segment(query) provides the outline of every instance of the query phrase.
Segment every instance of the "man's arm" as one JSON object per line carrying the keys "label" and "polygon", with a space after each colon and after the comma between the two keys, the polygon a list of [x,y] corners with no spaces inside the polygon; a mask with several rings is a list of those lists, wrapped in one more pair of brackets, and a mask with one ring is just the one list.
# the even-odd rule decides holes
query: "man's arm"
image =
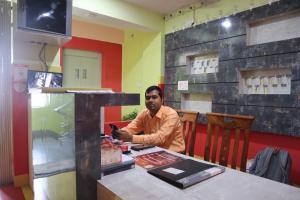
{"label": "man's arm", "polygon": [[125,127],[119,130],[113,131],[112,133],[113,137],[117,139],[122,140],[125,142],[132,142],[133,135],[138,133],[142,131],[143,129],[142,121],[143,119],[143,113],[141,113]]}
{"label": "man's arm", "polygon": [[130,122],[127,126],[122,128],[121,130],[125,131],[130,134],[133,135],[138,133],[142,131],[143,131],[144,127],[143,124],[143,120],[146,114],[143,110],[142,112],[138,114],[136,118]]}
{"label": "man's arm", "polygon": [[132,134],[130,134],[127,132],[123,130],[114,130],[112,133],[113,138],[121,140],[125,142],[132,142]]}

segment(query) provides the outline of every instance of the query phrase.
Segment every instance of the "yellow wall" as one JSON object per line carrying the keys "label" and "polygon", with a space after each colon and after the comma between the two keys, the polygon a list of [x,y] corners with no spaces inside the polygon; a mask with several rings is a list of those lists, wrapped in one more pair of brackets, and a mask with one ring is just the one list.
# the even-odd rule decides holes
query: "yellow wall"
{"label": "yellow wall", "polygon": [[123,69],[122,73],[123,81],[123,92],[132,92],[141,94],[141,105],[137,106],[123,107],[122,112],[123,115],[136,109],[141,110],[144,106],[144,95],[145,89],[151,85],[156,85],[161,83],[161,77],[163,73],[164,67],[163,47],[164,41],[164,33],[160,32],[152,33],[133,30],[125,30],[125,38],[123,46]]}
{"label": "yellow wall", "polygon": [[113,43],[122,44],[124,41],[124,31],[119,29],[114,28],[105,26],[99,24],[95,24],[81,21],[72,19],[72,35],[75,36],[90,39],[104,41]]}
{"label": "yellow wall", "polygon": [[[38,107],[31,107],[31,118],[32,116],[31,125],[31,129],[34,131],[38,131],[41,133],[44,131],[51,131],[55,134],[59,135],[66,134],[66,132],[74,130],[74,100],[72,95],[56,94],[43,94],[35,93],[31,95],[32,102],[33,104],[33,98],[38,99],[39,102],[43,100],[47,100],[45,105]],[[57,108],[60,111],[56,111]]]}
{"label": "yellow wall", "polygon": [[[121,44],[124,42],[124,32],[121,30],[97,24],[94,24],[76,20],[72,20],[72,35],[78,37],[103,41]],[[46,70],[42,66],[39,57],[39,53],[43,45],[38,44],[34,44],[27,42],[18,41],[14,40],[14,47],[13,64],[23,64],[28,65],[30,69],[41,70]],[[49,69],[51,71],[60,72],[60,56],[60,50],[58,46],[48,45],[46,47],[46,54],[47,66],[53,67]]]}
{"label": "yellow wall", "polygon": [[[28,42],[18,41],[14,40],[13,45],[13,64],[24,64],[29,66],[29,68],[37,70],[45,70],[45,68],[43,67],[39,58],[39,53],[42,47],[42,45],[38,44],[33,44]],[[60,62],[59,47],[50,45],[46,45],[46,57],[47,65],[50,66],[60,66]]]}
{"label": "yellow wall", "polygon": [[162,16],[137,6],[128,3],[124,1],[116,0],[73,0],[73,7],[84,10],[86,10],[91,12],[118,20],[119,20],[125,23],[129,23],[135,25],[138,27],[143,28],[154,31],[160,31],[164,26],[164,22]]}
{"label": "yellow wall", "polygon": [[[198,7],[195,11],[196,24],[200,24],[223,17],[227,16],[247,10],[251,8],[258,7],[267,4],[270,0],[242,0],[244,1],[238,0],[221,0],[214,3]],[[187,8],[182,10],[184,14],[180,14],[177,12],[172,13],[172,18],[170,15],[166,16],[165,25],[165,34],[184,29],[187,25],[189,21],[193,20],[193,12]]]}

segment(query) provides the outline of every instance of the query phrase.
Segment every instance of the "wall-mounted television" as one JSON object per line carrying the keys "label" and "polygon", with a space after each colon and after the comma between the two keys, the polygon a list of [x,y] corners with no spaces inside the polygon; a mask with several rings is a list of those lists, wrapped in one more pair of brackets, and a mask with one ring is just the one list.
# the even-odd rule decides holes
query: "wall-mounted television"
{"label": "wall-mounted television", "polygon": [[44,87],[58,88],[62,87],[63,79],[63,74],[61,73],[48,72],[40,71],[28,70],[27,79],[28,92],[41,91],[41,88]]}
{"label": "wall-mounted television", "polygon": [[67,36],[71,36],[71,30],[72,8],[72,0],[17,0],[17,19],[18,28],[23,29],[42,32]]}

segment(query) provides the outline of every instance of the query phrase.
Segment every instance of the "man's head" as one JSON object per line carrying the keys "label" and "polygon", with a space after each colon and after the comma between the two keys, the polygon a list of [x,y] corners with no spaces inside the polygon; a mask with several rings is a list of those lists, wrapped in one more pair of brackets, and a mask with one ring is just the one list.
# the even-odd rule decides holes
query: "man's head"
{"label": "man's head", "polygon": [[160,87],[156,86],[151,86],[147,88],[145,94],[145,104],[148,110],[149,110],[152,117],[157,113],[161,106],[163,101],[162,95],[162,91]]}

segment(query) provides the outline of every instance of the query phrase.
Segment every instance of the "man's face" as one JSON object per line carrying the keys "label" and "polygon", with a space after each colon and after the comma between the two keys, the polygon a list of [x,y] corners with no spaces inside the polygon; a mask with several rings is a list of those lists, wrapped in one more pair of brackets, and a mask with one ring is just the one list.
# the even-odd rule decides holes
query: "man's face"
{"label": "man's face", "polygon": [[162,104],[162,100],[160,96],[159,97],[159,92],[156,90],[154,90],[150,92],[145,95],[145,103],[147,108],[150,112],[153,117],[156,113],[157,113],[160,108]]}

